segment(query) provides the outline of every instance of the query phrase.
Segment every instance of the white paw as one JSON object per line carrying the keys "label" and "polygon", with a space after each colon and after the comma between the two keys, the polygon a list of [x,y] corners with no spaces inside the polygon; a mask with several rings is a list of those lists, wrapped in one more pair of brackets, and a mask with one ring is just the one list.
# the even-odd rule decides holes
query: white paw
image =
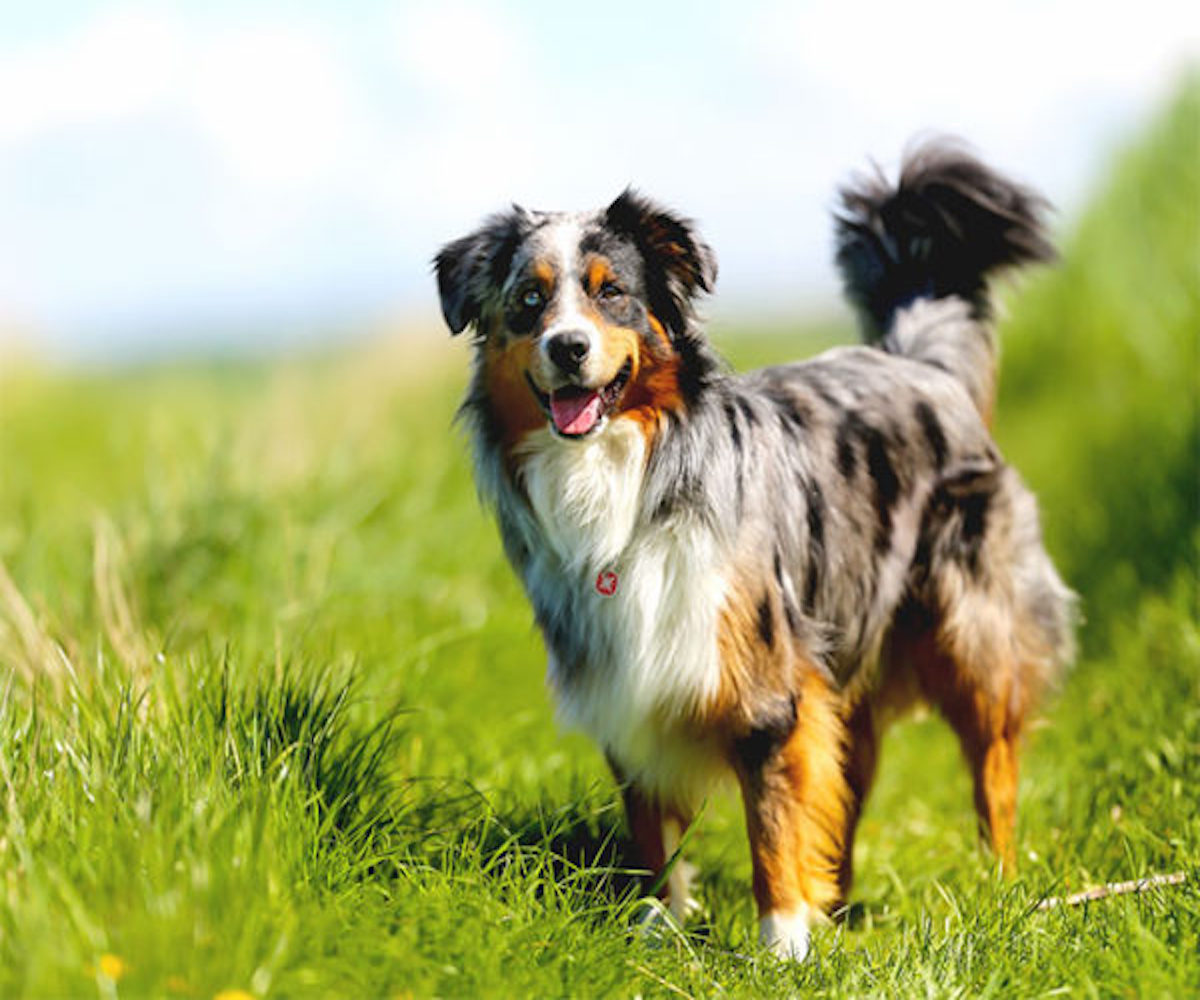
{"label": "white paw", "polygon": [[810,909],[802,904],[798,909],[790,911],[773,911],[760,918],[760,941],[780,958],[796,961],[804,961],[809,951],[811,934],[810,929]]}
{"label": "white paw", "polygon": [[670,865],[666,883],[668,903],[671,914],[680,925],[690,917],[701,911],[700,905],[691,894],[691,887],[696,869],[678,855],[681,838],[681,828],[677,821],[668,817],[662,822],[663,841],[665,853]]}
{"label": "white paw", "polygon": [[690,892],[695,870],[693,866],[678,857],[667,877],[667,889],[668,905],[672,916],[682,925],[689,918],[703,911],[701,905]]}

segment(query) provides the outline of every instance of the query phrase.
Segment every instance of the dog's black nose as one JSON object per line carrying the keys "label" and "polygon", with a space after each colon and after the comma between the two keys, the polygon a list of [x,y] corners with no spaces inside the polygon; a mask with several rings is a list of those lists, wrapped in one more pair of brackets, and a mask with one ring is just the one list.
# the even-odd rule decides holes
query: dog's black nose
{"label": "dog's black nose", "polygon": [[564,373],[573,374],[578,372],[589,352],[589,340],[586,334],[580,331],[566,331],[555,335],[548,340],[547,349],[551,361]]}

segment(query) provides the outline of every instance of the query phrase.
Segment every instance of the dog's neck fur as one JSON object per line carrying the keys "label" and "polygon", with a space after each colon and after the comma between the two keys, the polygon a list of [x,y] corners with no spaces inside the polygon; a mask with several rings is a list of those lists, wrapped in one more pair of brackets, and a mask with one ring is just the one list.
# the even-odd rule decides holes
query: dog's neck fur
{"label": "dog's neck fur", "polygon": [[559,557],[568,575],[594,575],[614,563],[629,545],[638,522],[647,455],[645,437],[635,422],[615,419],[584,441],[564,441],[547,428],[530,434],[519,448],[520,462],[518,476],[547,543]]}

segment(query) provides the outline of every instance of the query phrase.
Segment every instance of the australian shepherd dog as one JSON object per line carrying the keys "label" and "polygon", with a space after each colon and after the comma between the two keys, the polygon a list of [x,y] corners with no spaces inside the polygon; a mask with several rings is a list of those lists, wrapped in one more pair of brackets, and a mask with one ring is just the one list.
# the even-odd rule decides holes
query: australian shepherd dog
{"label": "australian shepherd dog", "polygon": [[847,898],[855,827],[875,772],[881,729],[897,711],[921,700],[937,708],[957,734],[973,778],[977,817],[1002,866],[1013,865],[1019,741],[1031,705],[1072,655],[1074,601],[1043,548],[1035,499],[989,437],[997,355],[987,280],[997,271],[1054,256],[1043,226],[1044,200],[941,139],[910,151],[894,185],[877,175],[855,179],[839,196],[836,257],[849,299],[860,315],[865,345],[837,348],[810,360],[734,375],[704,339],[694,307],[716,280],[715,256],[689,221],[629,189],[597,212],[570,213],[509,209],[442,249],[434,262],[442,309],[451,332],[472,331],[475,367],[461,412],[469,428],[478,487],[498,520],[505,550],[528,595],[547,650],[549,683],[564,722],[588,732],[602,748],[622,791],[638,866],[657,875],[671,912],[681,916],[689,905],[686,866],[668,863],[714,778],[732,773],[743,796],[762,942],[781,956],[804,957],[813,923]]}

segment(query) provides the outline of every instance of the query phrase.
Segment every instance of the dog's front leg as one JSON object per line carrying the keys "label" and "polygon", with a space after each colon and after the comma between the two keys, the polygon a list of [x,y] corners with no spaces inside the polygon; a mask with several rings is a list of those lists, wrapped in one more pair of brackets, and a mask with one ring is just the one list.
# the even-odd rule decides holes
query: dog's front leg
{"label": "dog's front leg", "polygon": [[648,873],[650,883],[660,881],[658,896],[668,904],[672,916],[682,923],[693,903],[690,893],[690,867],[680,858],[676,858],[666,878],[662,879],[663,872],[674,856],[691,820],[680,810],[664,806],[634,783],[624,780],[619,768],[610,759],[610,764],[621,786],[632,841],[635,866]]}
{"label": "dog's front leg", "polygon": [[752,860],[753,888],[759,912],[761,941],[781,957],[801,960],[808,954],[811,928],[839,898],[838,873],[847,799],[841,763],[841,728],[834,697],[821,678],[815,675],[806,680],[796,698],[795,723],[789,731],[768,742],[750,735],[735,745],[735,764],[743,795]]}

